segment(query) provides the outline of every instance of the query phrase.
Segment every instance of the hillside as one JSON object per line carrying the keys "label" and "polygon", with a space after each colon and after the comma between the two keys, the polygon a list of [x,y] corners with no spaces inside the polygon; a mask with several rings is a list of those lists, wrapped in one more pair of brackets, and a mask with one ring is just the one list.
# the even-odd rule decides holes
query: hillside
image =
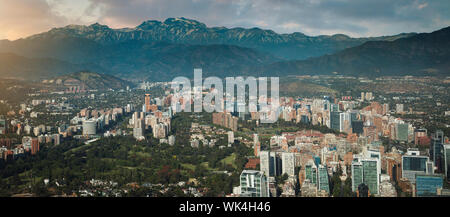
{"label": "hillside", "polygon": [[51,58],[29,58],[10,53],[0,53],[0,74],[1,78],[11,78],[18,79],[37,80],[54,76],[64,74],[78,70],[82,70],[85,67],[95,68],[96,67],[85,65],[85,66],[78,65],[55,59]]}
{"label": "hillside", "polygon": [[437,75],[450,76],[450,27],[442,29],[431,33],[423,33],[407,38],[403,38],[393,41],[377,41],[367,42],[362,45],[346,49],[335,54],[310,59],[301,61],[288,61],[275,63],[261,69],[266,74],[291,75],[308,74],[329,74],[334,73],[359,76],[408,75]]}
{"label": "hillside", "polygon": [[[49,71],[49,78],[53,75],[82,70],[89,70],[121,77],[132,80],[140,80],[145,79],[157,81],[170,80],[177,76],[192,76],[194,67],[204,68],[205,74],[223,76],[248,71],[252,68],[265,64],[272,63],[280,60],[272,56],[252,49],[230,45],[201,45],[175,44],[164,42],[146,42],[133,40],[109,45],[105,45],[86,39],[71,37],[67,38],[22,40],[16,48],[18,53],[26,55],[31,59],[42,59],[41,55],[54,60],[61,60],[59,64],[32,64],[33,67],[28,67],[28,63],[18,65],[30,70],[23,70],[33,76],[42,72]],[[18,71],[14,68],[1,66],[0,75],[14,74]],[[22,73],[21,76],[27,77],[27,73]],[[34,73],[31,69],[37,70]]]}
{"label": "hillside", "polygon": [[132,83],[123,80],[113,76],[87,71],[81,71],[73,73],[57,77],[45,83],[50,83],[64,85],[68,85],[68,83],[73,84],[75,83],[81,86],[85,86],[86,89],[108,89],[110,88],[115,89],[123,89],[128,86],[132,87]]}

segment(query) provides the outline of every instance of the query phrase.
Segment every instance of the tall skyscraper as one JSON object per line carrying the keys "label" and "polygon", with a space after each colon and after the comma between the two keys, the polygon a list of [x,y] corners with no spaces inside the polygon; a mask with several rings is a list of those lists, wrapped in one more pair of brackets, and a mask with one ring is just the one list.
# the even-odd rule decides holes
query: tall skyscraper
{"label": "tall skyscraper", "polygon": [[151,106],[150,101],[151,99],[150,94],[145,94],[145,112],[149,112],[150,110],[150,104]]}
{"label": "tall skyscraper", "polygon": [[144,134],[145,129],[145,125],[144,114],[142,113],[139,115],[138,111],[133,114],[133,137],[138,140],[142,140],[145,139]]}
{"label": "tall skyscraper", "polygon": [[323,165],[319,165],[318,170],[318,190],[325,190],[329,195],[330,191],[329,186],[329,180],[328,182],[329,177],[328,176],[327,167]]}
{"label": "tall skyscraper", "polygon": [[305,169],[305,179],[311,180],[310,181],[310,183],[318,185],[317,184],[317,167],[314,163],[313,161],[310,161],[306,164]]}
{"label": "tall skyscraper", "polygon": [[420,197],[421,196],[429,197],[430,196],[436,196],[437,194],[437,189],[442,189],[443,187],[443,176],[441,175],[432,175],[420,174],[416,174],[416,196]]}
{"label": "tall skyscraper", "polygon": [[428,163],[429,159],[427,156],[423,156],[410,154],[407,153],[406,155],[402,156],[402,177],[407,178],[410,182],[414,184],[416,180],[415,181],[416,174],[423,174],[432,173],[427,166],[427,161]]}
{"label": "tall skyscraper", "polygon": [[260,151],[260,169],[268,178],[270,177],[274,177],[278,175],[281,175],[281,160],[277,156],[275,152],[264,151]]}
{"label": "tall skyscraper", "polygon": [[340,130],[340,114],[342,114],[338,111],[331,111],[330,114],[330,128],[335,130],[338,131]]}
{"label": "tall skyscraper", "polygon": [[434,163],[437,168],[438,172],[441,172],[443,167],[443,149],[444,139],[444,135],[443,131],[439,130],[437,130],[432,136],[432,140],[430,146],[431,144],[430,151],[430,157],[431,159]]}
{"label": "tall skyscraper", "polygon": [[378,164],[379,166],[378,160],[374,159],[362,159],[363,167],[363,182],[367,185],[368,185],[370,193],[373,194],[378,194],[379,192],[379,183],[380,179],[379,176],[382,175],[378,173],[379,169],[378,168]]}
{"label": "tall skyscraper", "polygon": [[352,132],[351,123],[351,116],[350,112],[342,112],[344,113],[340,113],[339,126],[339,131],[343,132],[350,133]]}
{"label": "tall skyscraper", "polygon": [[450,144],[445,144],[444,147],[444,162],[445,160],[444,167],[444,174],[447,180],[450,180]]}
{"label": "tall skyscraper", "polygon": [[360,162],[354,161],[356,162],[352,162],[351,168],[352,180],[352,191],[355,192],[358,190],[358,186],[363,183],[363,170],[362,163]]}
{"label": "tall skyscraper", "polygon": [[363,183],[368,186],[371,195],[376,195],[379,193],[379,189],[380,175],[379,162],[378,164],[379,159],[373,158],[355,157],[352,163],[352,190],[355,191],[357,190],[359,185]]}
{"label": "tall skyscraper", "polygon": [[267,179],[265,175],[262,172],[253,170],[243,170],[240,176],[240,180],[241,196],[246,197],[268,197],[269,195],[269,189]]}
{"label": "tall skyscraper", "polygon": [[270,172],[270,155],[268,151],[261,151],[260,154],[260,171],[265,175],[268,177],[269,177],[271,173]]}
{"label": "tall skyscraper", "polygon": [[286,174],[290,176],[294,176],[295,174],[295,158],[294,153],[281,152],[282,164],[282,174]]}

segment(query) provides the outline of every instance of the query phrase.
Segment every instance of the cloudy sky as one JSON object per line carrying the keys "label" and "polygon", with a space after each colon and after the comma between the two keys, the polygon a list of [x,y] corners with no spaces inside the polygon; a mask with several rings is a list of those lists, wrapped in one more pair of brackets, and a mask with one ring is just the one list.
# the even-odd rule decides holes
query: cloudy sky
{"label": "cloudy sky", "polygon": [[389,35],[405,32],[428,32],[450,26],[450,0],[444,0],[127,0],[0,0],[0,39],[8,39],[12,40],[49,30],[54,27],[60,27],[70,24],[82,24],[87,25],[97,22],[116,28],[136,26],[146,19],[164,20],[169,17],[184,17],[198,20],[210,26],[241,27],[259,27],[265,29],[271,29],[279,33],[303,32],[308,35],[314,35],[342,33],[355,37]]}

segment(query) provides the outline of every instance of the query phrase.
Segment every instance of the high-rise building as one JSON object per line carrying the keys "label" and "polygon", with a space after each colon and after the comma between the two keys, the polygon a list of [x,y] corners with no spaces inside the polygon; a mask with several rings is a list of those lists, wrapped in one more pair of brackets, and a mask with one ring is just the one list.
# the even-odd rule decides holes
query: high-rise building
{"label": "high-rise building", "polygon": [[378,174],[381,174],[381,154],[379,150],[377,149],[373,150],[375,149],[368,149],[367,152],[367,156],[370,158],[376,159],[377,161]]}
{"label": "high-rise building", "polygon": [[223,127],[231,129],[233,131],[237,131],[238,123],[238,118],[233,116],[229,113],[224,112],[220,112],[218,113],[213,113],[212,116],[212,120],[213,124],[219,125]]}
{"label": "high-rise building", "polygon": [[371,92],[367,92],[366,95],[365,99],[369,101],[373,100],[373,93]]}
{"label": "high-rise building", "polygon": [[246,197],[268,197],[269,195],[269,191],[268,182],[266,177],[262,172],[253,170],[243,170],[240,176],[240,180],[241,196]]}
{"label": "high-rise building", "polygon": [[351,124],[352,128],[352,133],[355,133],[359,135],[364,133],[364,122],[361,120],[353,120]]}
{"label": "high-rise building", "polygon": [[33,138],[31,141],[31,154],[34,155],[39,151],[39,142],[37,138]]}
{"label": "high-rise building", "polygon": [[421,196],[429,197],[430,196],[436,196],[437,194],[437,190],[443,188],[443,179],[442,175],[432,175],[420,174],[416,174],[416,196],[420,197]]}
{"label": "high-rise building", "polygon": [[[138,111],[133,114],[133,137],[138,140],[142,140],[146,137],[144,137],[145,127],[145,120],[142,113],[139,115]],[[154,129],[153,129],[154,131],[156,130]]]}
{"label": "high-rise building", "polygon": [[152,130],[154,139],[155,138],[160,138],[158,139],[164,138],[166,137],[169,131],[169,128],[167,124],[165,123],[159,123],[155,125],[154,126]]}
{"label": "high-rise building", "polygon": [[258,134],[253,134],[253,142],[254,144],[259,143],[259,138]]}
{"label": "high-rise building", "polygon": [[5,134],[6,132],[6,126],[7,128],[6,119],[2,117],[4,116],[0,116],[0,135]]}
{"label": "high-rise building", "polygon": [[281,175],[282,170],[281,165],[281,160],[279,156],[274,152],[265,151],[261,151],[260,154],[260,169],[268,178],[277,176]]}
{"label": "high-rise building", "polygon": [[97,125],[97,121],[93,120],[86,120],[82,122],[83,135],[85,136],[94,135],[96,134]]}
{"label": "high-rise building", "polygon": [[282,164],[282,174],[286,174],[290,176],[294,176],[295,174],[295,158],[294,153],[281,152]]}
{"label": "high-rise building", "polygon": [[404,111],[404,105],[402,104],[396,104],[396,113],[403,113]]}
{"label": "high-rise building", "polygon": [[444,175],[448,181],[449,179],[450,181],[450,144],[445,144],[444,147]]}
{"label": "high-rise building", "polygon": [[133,137],[139,140],[141,140],[144,136],[143,137],[144,133],[144,128],[139,126],[142,126],[144,121],[140,119],[138,120],[136,120],[135,124],[136,123],[134,128],[133,129]]}
{"label": "high-rise building", "polygon": [[322,190],[326,191],[329,195],[330,192],[329,185],[329,179],[327,169],[327,167],[323,165],[319,165],[318,170],[318,189],[319,191]]}
{"label": "high-rise building", "polygon": [[228,131],[227,136],[228,134],[228,144],[233,144],[234,142],[234,132],[232,131]]}
{"label": "high-rise building", "polygon": [[414,132],[414,144],[417,145],[419,144],[420,138],[428,136],[427,135],[427,130],[425,129],[415,129]]}
{"label": "high-rise building", "polygon": [[282,160],[280,154],[280,152],[271,152],[271,158],[273,159],[274,163],[274,176],[281,176],[282,174]]}
{"label": "high-rise building", "polygon": [[31,145],[32,137],[28,136],[24,136],[23,138],[22,136],[22,145],[25,150],[31,150]]}
{"label": "high-rise building", "polygon": [[330,114],[330,128],[335,130],[338,131],[340,130],[340,114],[342,114],[338,111],[331,111]]}
{"label": "high-rise building", "polygon": [[305,169],[305,179],[311,180],[310,181],[310,183],[318,185],[317,184],[317,167],[313,161],[310,161],[306,164]]}
{"label": "high-rise building", "polygon": [[361,159],[363,166],[363,181],[369,188],[369,190],[371,194],[376,194],[376,196],[379,192],[379,183],[380,179],[379,177],[381,174],[377,172],[379,171],[378,166],[379,165],[378,160],[374,159]]}
{"label": "high-rise building", "polygon": [[407,142],[408,140],[408,131],[409,127],[408,124],[397,123],[395,126],[396,126],[396,139],[400,141],[404,141]]}
{"label": "high-rise building", "polygon": [[255,156],[259,156],[260,155],[261,147],[261,143],[260,145],[258,134],[253,134],[254,139],[253,143],[254,149],[254,154]]}
{"label": "high-rise building", "polygon": [[352,163],[352,191],[357,191],[359,186],[363,183],[368,186],[371,196],[372,194],[377,195],[379,192],[379,187],[380,175],[379,162],[378,164],[379,159],[374,158],[370,158],[354,157],[354,161]]}
{"label": "high-rise building", "polygon": [[413,184],[414,184],[416,180],[415,181],[416,174],[427,174],[432,173],[427,166],[427,162],[429,162],[429,158],[426,156],[422,156],[412,153],[414,154],[407,153],[406,155],[402,156],[402,177],[407,179]]}
{"label": "high-rise building", "polygon": [[339,125],[339,131],[348,133],[352,133],[351,122],[351,116],[350,112],[342,112],[344,113],[340,113]]}
{"label": "high-rise building", "polygon": [[53,144],[55,145],[59,145],[61,141],[61,137],[60,134],[56,134],[58,133],[52,135]]}
{"label": "high-rise building", "polygon": [[260,154],[260,171],[265,175],[268,177],[269,177],[271,173],[270,168],[270,155],[268,151],[261,151]]}
{"label": "high-rise building", "polygon": [[145,94],[145,112],[149,112],[150,111],[150,107],[151,103],[150,100],[151,102],[150,94]]}
{"label": "high-rise building", "polygon": [[434,163],[437,168],[438,172],[441,172],[443,167],[443,149],[444,139],[444,135],[443,131],[439,130],[437,130],[436,133],[433,134],[431,143],[430,152],[430,157],[431,159]]}

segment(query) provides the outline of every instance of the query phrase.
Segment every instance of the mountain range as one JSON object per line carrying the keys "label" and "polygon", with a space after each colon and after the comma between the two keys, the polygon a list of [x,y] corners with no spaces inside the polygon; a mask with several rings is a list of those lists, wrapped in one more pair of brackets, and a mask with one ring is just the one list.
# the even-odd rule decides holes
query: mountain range
{"label": "mountain range", "polygon": [[342,50],[334,54],[304,60],[279,62],[271,64],[259,70],[264,74],[292,75],[305,74],[331,74],[331,73],[357,76],[361,75],[372,76],[412,75],[421,76],[450,76],[450,27],[449,27],[430,33],[422,33],[407,38],[403,38],[392,41],[375,41],[367,42],[359,46]]}
{"label": "mountain range", "polygon": [[204,76],[269,75],[321,74],[338,73],[352,75],[388,75],[419,74],[448,75],[449,52],[449,28],[430,33],[403,33],[398,35],[366,38],[353,38],[340,34],[329,36],[307,36],[301,33],[278,34],[273,31],[256,28],[247,29],[242,28],[209,27],[197,21],[184,18],[169,18],[163,22],[157,21],[146,21],[133,28],[112,29],[107,26],[96,23],[89,26],[71,25],[60,28],[54,28],[49,31],[14,41],[0,40],[0,63],[5,63],[0,66],[0,75],[5,76],[25,76],[32,79],[46,78],[50,75],[59,75],[82,70],[88,70],[117,76],[131,80],[169,80],[176,76],[192,76],[193,67],[203,67]]}
{"label": "mountain range", "polygon": [[328,54],[347,48],[356,46],[368,41],[381,40],[391,41],[399,38],[408,37],[416,33],[402,34],[392,36],[361,38],[352,38],[346,35],[340,34],[329,36],[324,35],[312,37],[298,32],[290,34],[278,34],[271,30],[265,30],[258,28],[244,29],[246,28],[235,28],[215,27],[209,28],[204,24],[195,20],[183,18],[169,18],[162,22],[154,20],[146,21],[139,25],[133,28],[112,29],[107,26],[96,23],[89,26],[75,25],[71,25],[61,28],[54,28],[49,31],[26,38],[25,40],[53,40],[63,38],[72,37],[88,39],[103,45],[109,45],[134,40],[145,42],[157,42],[161,41],[178,44],[205,45],[218,44],[233,45],[243,47],[252,48],[286,60],[296,60]]}

